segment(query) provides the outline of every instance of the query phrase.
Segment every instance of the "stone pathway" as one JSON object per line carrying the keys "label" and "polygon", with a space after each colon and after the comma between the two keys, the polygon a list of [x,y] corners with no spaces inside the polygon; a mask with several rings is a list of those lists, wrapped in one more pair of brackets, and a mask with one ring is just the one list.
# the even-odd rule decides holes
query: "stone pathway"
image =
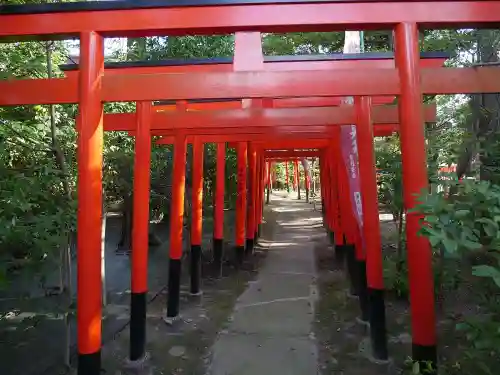
{"label": "stone pathway", "polygon": [[314,306],[317,299],[314,242],[315,236],[325,236],[320,228],[321,214],[303,201],[297,201],[295,194],[274,193],[271,197],[271,207],[276,213],[276,224],[273,238],[269,246],[269,252],[257,278],[238,299],[227,327],[221,331],[211,351],[212,355],[208,375],[259,375],[263,374],[284,375],[313,375],[318,373],[318,356],[315,337],[313,332],[314,314]]}

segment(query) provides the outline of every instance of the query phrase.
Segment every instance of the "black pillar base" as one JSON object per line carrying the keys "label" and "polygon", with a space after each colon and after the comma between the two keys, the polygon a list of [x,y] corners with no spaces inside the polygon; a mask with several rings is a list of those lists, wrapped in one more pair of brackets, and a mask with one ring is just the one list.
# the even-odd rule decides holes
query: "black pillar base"
{"label": "black pillar base", "polygon": [[241,266],[243,264],[245,253],[245,246],[236,246],[235,249],[235,257],[237,266]]}
{"label": "black pillar base", "polygon": [[224,252],[223,245],[223,239],[213,238],[213,251],[214,269],[216,276],[220,277],[222,275],[223,253]]}
{"label": "black pillar base", "polygon": [[100,375],[101,371],[101,351],[89,354],[84,354],[78,353],[78,368],[77,375]]}
{"label": "black pillar base", "polygon": [[306,189],[306,203],[309,203],[309,191],[310,190]]}
{"label": "black pillar base", "polygon": [[137,293],[133,293],[132,291],[131,296],[130,329],[130,349],[129,358],[132,362],[143,358],[145,354],[146,332],[146,306],[147,292]]}
{"label": "black pillar base", "polygon": [[334,232],[328,229],[327,231],[329,239],[331,244],[335,244],[335,236]]}
{"label": "black pillar base", "polygon": [[257,237],[260,238],[262,233],[262,224],[258,224],[257,229]]}
{"label": "black pillar base", "polygon": [[341,244],[343,245],[335,245],[334,251],[335,263],[340,266],[342,267],[344,265],[346,257],[346,250],[345,245]]}
{"label": "black pillar base", "polygon": [[254,246],[254,239],[252,238],[247,238],[246,241],[246,247],[245,254],[248,255],[253,254]]}
{"label": "black pillar base", "polygon": [[384,290],[368,288],[368,293],[370,310],[370,331],[373,357],[377,360],[385,361],[388,360],[388,350],[386,326]]}
{"label": "black pillar base", "polygon": [[190,293],[194,295],[198,295],[201,291],[201,262],[202,250],[201,245],[191,245],[190,262]]}
{"label": "black pillar base", "polygon": [[358,296],[358,281],[359,279],[356,273],[357,273],[356,261],[355,254],[355,246],[351,244],[345,244],[344,247],[347,267],[347,271],[349,281],[350,289],[350,294],[353,296]]}
{"label": "black pillar base", "polygon": [[437,350],[436,345],[429,346],[417,344],[413,343],[412,348],[412,353],[413,361],[419,363],[420,369],[420,373],[423,375],[437,375]]}
{"label": "black pillar base", "polygon": [[167,309],[167,318],[176,318],[179,314],[180,292],[181,265],[181,259],[170,259],[169,263],[168,286]]}
{"label": "black pillar base", "polygon": [[269,204],[270,198],[270,189],[268,187],[267,191],[266,202],[266,204]]}
{"label": "black pillar base", "polygon": [[254,248],[257,244],[258,246],[258,240],[259,236],[258,235],[259,233],[257,227],[258,229],[258,225],[257,224],[256,230],[254,234]]}
{"label": "black pillar base", "polygon": [[369,308],[369,303],[367,283],[366,268],[366,260],[356,260],[356,268],[357,268],[356,272],[358,279],[358,295],[360,304],[361,314],[360,319],[364,322],[369,322],[370,315]]}

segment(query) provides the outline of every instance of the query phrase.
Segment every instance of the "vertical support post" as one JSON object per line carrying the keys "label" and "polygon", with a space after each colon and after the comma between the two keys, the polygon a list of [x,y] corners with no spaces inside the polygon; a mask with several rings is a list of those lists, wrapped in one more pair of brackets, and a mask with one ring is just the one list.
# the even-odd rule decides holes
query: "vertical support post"
{"label": "vertical support post", "polygon": [[236,260],[238,265],[242,265],[245,253],[245,219],[247,204],[247,142],[239,142],[237,146],[237,197],[236,220]]}
{"label": "vertical support post", "polygon": [[341,149],[339,144],[340,136],[340,129],[338,128],[334,138],[334,143],[333,148],[329,154],[329,165],[328,172],[330,176],[332,188],[331,191],[330,199],[332,203],[332,222],[331,226],[333,229],[334,234],[332,239],[335,244],[335,259],[338,266],[343,267],[345,263],[346,256],[345,237],[342,227],[340,211],[340,203],[338,166],[339,160],[336,156],[336,152]]}
{"label": "vertical support post", "polygon": [[347,172],[345,164],[341,158],[341,152],[340,147],[334,149],[337,160],[336,166],[339,191],[339,203],[341,214],[341,227],[345,239],[344,248],[348,274],[350,285],[350,296],[359,296],[359,278],[357,274],[355,239],[355,228],[356,224],[353,219],[352,207],[349,203],[350,201]]}
{"label": "vertical support post", "polygon": [[265,195],[265,163],[265,158],[263,154],[260,157],[261,169],[260,167],[261,173],[261,179],[260,177],[261,183],[260,193],[259,210],[259,216],[258,235],[260,238],[262,228],[264,211]]}
{"label": "vertical support post", "polygon": [[378,203],[378,199],[373,139],[373,129],[371,117],[371,99],[367,97],[354,97],[357,117],[357,140],[359,160],[359,169],[361,181],[361,193],[363,216],[363,232],[366,249],[366,270],[368,289],[370,330],[373,355],[376,360],[388,360],[385,310],[383,276],[383,270]]}
{"label": "vertical support post", "polygon": [[193,140],[192,165],[193,165],[192,176],[192,201],[191,234],[190,272],[190,295],[201,295],[201,269],[202,247],[202,221],[203,199],[203,178],[204,156],[204,144],[198,136],[195,136]]}
{"label": "vertical support post", "polygon": [[256,167],[256,151],[254,146],[249,142],[248,149],[248,195],[247,218],[247,229],[246,233],[247,237],[246,242],[246,254],[252,254],[253,252],[255,236],[255,211],[254,207],[256,202],[255,203]]}
{"label": "vertical support post", "polygon": [[[334,178],[331,173],[331,169],[330,166],[332,162],[329,157],[329,153],[331,153],[330,149],[325,160],[325,169],[324,173],[325,175],[325,179],[328,184],[328,189],[325,193],[325,205],[329,208],[326,216],[327,226],[327,233],[331,243],[333,245],[335,241],[336,232],[334,228],[335,217],[334,204],[334,185],[335,183]],[[335,248],[335,253],[337,253],[337,248]]]}
{"label": "vertical support post", "polygon": [[255,200],[254,208],[255,212],[254,211],[255,217],[255,234],[254,239],[256,245],[257,243],[260,232],[261,212],[262,202],[263,204],[262,197],[262,158],[259,152],[256,157],[256,169]]}
{"label": "vertical support post", "polygon": [[136,106],[137,122],[137,130],[135,138],[134,174],[133,187],[133,212],[131,268],[132,268],[131,288],[130,337],[130,350],[129,357],[130,361],[137,361],[143,359],[145,355],[146,333],[146,313],[148,282],[148,254],[150,179],[151,141],[150,129],[151,117],[151,102],[138,102]]}
{"label": "vertical support post", "polygon": [[297,188],[297,171],[296,166],[294,161],[292,161],[293,173],[293,190],[295,191]]}
{"label": "vertical support post", "polygon": [[102,188],[103,110],[101,99],[102,76],[104,68],[103,36],[91,31],[81,33],[80,38],[79,111],[81,122],[78,131],[78,194],[77,227],[77,267],[78,271],[77,300],[78,375],[98,375],[101,371],[101,330],[102,308],[101,251]]}
{"label": "vertical support post", "polygon": [[296,175],[297,196],[298,201],[299,200],[301,199],[300,188],[300,172],[299,165],[297,160],[295,160],[294,165],[295,165]]}
{"label": "vertical support post", "polygon": [[267,191],[266,204],[269,204],[270,198],[270,192],[272,188],[271,173],[271,163],[269,160],[266,165],[267,165]]}
{"label": "vertical support post", "polygon": [[401,88],[399,107],[401,150],[402,156],[404,203],[406,211],[406,228],[409,274],[409,280],[412,324],[413,360],[423,363],[431,363],[435,371],[437,362],[436,339],[436,325],[434,303],[434,292],[432,266],[432,256],[430,244],[426,238],[418,235],[419,228],[422,215],[408,211],[415,207],[417,195],[427,188],[428,183],[422,103],[423,100],[419,69],[419,56],[418,29],[416,23],[401,23],[396,26],[395,33],[395,41],[396,63],[398,69]]}
{"label": "vertical support post", "polygon": [[174,141],[173,177],[172,182],[171,207],[170,230],[170,253],[168,283],[168,290],[167,311],[165,321],[168,324],[172,324],[179,318],[180,288],[182,248],[184,206],[185,190],[186,160],[187,143],[185,135],[176,135]]}
{"label": "vertical support post", "polygon": [[326,158],[325,152],[323,152],[319,159],[320,179],[320,187],[321,203],[322,211],[323,225],[326,230],[327,228],[326,208],[325,205],[325,197],[326,191],[325,193],[326,177],[325,175],[327,159]]}
{"label": "vertical support post", "polygon": [[285,161],[285,170],[286,186],[286,190],[288,194],[290,192],[289,179],[288,161]]}
{"label": "vertical support post", "polygon": [[214,223],[213,246],[214,268],[217,276],[222,277],[223,249],[223,237],[224,215],[224,205],[225,183],[225,171],[226,143],[216,143],[217,150],[216,153],[216,191],[214,213]]}
{"label": "vertical support post", "polygon": [[306,197],[306,203],[309,203],[309,177],[308,172],[304,167],[304,182]]}

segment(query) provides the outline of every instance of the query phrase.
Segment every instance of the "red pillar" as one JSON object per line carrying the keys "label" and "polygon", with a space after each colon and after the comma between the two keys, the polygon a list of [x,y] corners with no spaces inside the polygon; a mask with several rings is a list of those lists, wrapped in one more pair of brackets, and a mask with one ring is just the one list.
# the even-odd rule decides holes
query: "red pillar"
{"label": "red pillar", "polygon": [[296,162],[292,161],[293,171],[293,189],[296,190],[297,188],[298,177],[297,174],[298,174]]}
{"label": "red pillar", "polygon": [[265,162],[266,168],[266,176],[267,192],[267,196],[266,203],[269,204],[270,198],[270,194],[272,189],[271,172],[271,163],[272,162],[269,161]]}
{"label": "red pillar", "polygon": [[285,186],[288,193],[290,192],[289,183],[289,174],[288,167],[288,163],[286,160],[285,164],[286,184],[286,186]]}
{"label": "red pillar", "polygon": [[261,182],[260,193],[259,218],[258,235],[260,236],[261,231],[261,227],[263,222],[264,200],[265,200],[264,196],[265,192],[265,175],[266,177],[265,170],[265,159],[263,154],[262,153],[260,157],[261,163],[261,169],[260,167],[261,173]]}
{"label": "red pillar", "polygon": [[247,142],[239,142],[237,148],[237,198],[236,221],[236,253],[238,264],[242,264],[245,251],[245,220],[247,201]]}
{"label": "red pillar", "polygon": [[257,153],[256,160],[256,177],[255,202],[254,206],[255,224],[255,234],[254,239],[255,243],[257,242],[259,235],[260,224],[261,220],[262,186],[262,158],[260,153]]}
{"label": "red pillar", "polygon": [[423,99],[419,71],[419,50],[417,25],[413,23],[403,23],[397,25],[395,32],[396,63],[398,68],[401,90],[399,105],[400,113],[400,132],[403,174],[404,200],[406,212],[406,227],[412,324],[413,360],[424,362],[437,362],[436,346],[436,327],[434,303],[434,292],[432,266],[432,255],[430,245],[426,237],[418,235],[419,228],[422,215],[408,211],[416,206],[416,195],[420,194],[427,189],[428,184],[422,103]]}
{"label": "red pillar", "polygon": [[247,218],[247,229],[246,233],[247,237],[246,244],[246,253],[253,253],[254,242],[255,232],[255,211],[254,207],[256,202],[255,201],[256,170],[256,151],[254,146],[249,142],[248,149],[248,162],[249,166],[248,171],[248,195]]}
{"label": "red pillar", "polygon": [[77,278],[77,324],[78,346],[78,375],[99,375],[101,370],[101,330],[102,300],[101,265],[101,248],[102,190],[103,106],[101,100],[102,72],[104,68],[103,47],[103,38],[97,33],[90,31],[81,33],[80,38],[79,108],[80,124],[78,135],[78,199],[77,222]]}
{"label": "red pillar", "polygon": [[217,143],[216,166],[216,190],[214,212],[214,225],[213,248],[214,263],[216,274],[220,277],[222,272],[223,252],[223,237],[224,215],[224,205],[225,183],[225,175],[226,147],[225,143]]}
{"label": "red pillar", "polygon": [[388,360],[385,310],[383,276],[383,263],[380,232],[376,170],[373,141],[373,129],[371,117],[371,99],[367,97],[355,97],[355,105],[357,117],[357,140],[359,160],[359,169],[361,184],[361,193],[363,217],[363,232],[366,249],[366,270],[370,311],[370,329],[373,357],[379,360]]}
{"label": "red pillar", "polygon": [[325,187],[327,183],[326,180],[326,175],[325,175],[327,160],[326,152],[323,152],[320,157],[319,167],[320,169],[320,190],[321,198],[322,212],[323,224],[326,230],[327,228],[328,230],[328,222],[326,214],[326,203],[325,199],[326,191]]}
{"label": "red pillar", "polygon": [[203,178],[204,156],[204,144],[199,137],[194,137],[193,143],[192,162],[193,167],[192,174],[192,201],[191,234],[190,274],[190,293],[193,295],[199,295],[201,292],[201,262],[202,250],[201,246],[202,242],[202,224],[203,190]]}
{"label": "red pillar", "polygon": [[102,159],[103,129],[102,122],[103,108],[101,100],[102,72],[104,68],[103,37],[92,31],[81,33],[80,38],[79,121],[78,134],[78,188],[77,237],[78,256],[77,260],[78,278],[77,311],[78,327],[78,375],[98,375],[101,370],[101,321],[102,309],[101,252],[102,182]]}
{"label": "red pillar", "polygon": [[333,177],[331,174],[330,167],[331,161],[329,157],[329,150],[325,156],[323,162],[324,166],[323,171],[323,176],[325,183],[324,200],[326,209],[325,218],[325,222],[328,235],[331,241],[333,240],[334,232],[332,224],[333,220],[332,192],[333,182]]}
{"label": "red pillar", "polygon": [[150,131],[151,113],[151,102],[138,102],[136,106],[137,122],[137,130],[135,138],[134,174],[133,187],[133,217],[131,267],[132,271],[131,279],[130,350],[129,358],[132,362],[142,359],[145,354],[146,332],[146,312],[148,284],[148,253],[150,181],[151,139]]}
{"label": "red pillar", "polygon": [[309,178],[308,171],[304,168],[303,167],[304,171],[304,186],[306,193],[306,203],[310,202],[309,201]]}
{"label": "red pillar", "polygon": [[296,174],[296,180],[297,194],[297,199],[299,200],[301,199],[300,188],[300,173],[299,164],[297,160],[295,160],[294,163]]}
{"label": "red pillar", "polygon": [[185,135],[176,135],[174,142],[173,177],[172,182],[171,207],[170,230],[170,254],[168,282],[168,289],[167,312],[165,320],[167,324],[172,324],[178,317],[179,312],[180,292],[181,264],[183,240],[183,225],[184,207],[185,185],[186,163],[186,154],[187,144]]}

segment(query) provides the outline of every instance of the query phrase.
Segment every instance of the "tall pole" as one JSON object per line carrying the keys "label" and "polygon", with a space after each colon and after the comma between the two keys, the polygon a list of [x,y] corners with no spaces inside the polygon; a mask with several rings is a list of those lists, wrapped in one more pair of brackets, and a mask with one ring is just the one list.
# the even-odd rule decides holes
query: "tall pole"
{"label": "tall pole", "polygon": [[419,37],[417,25],[413,23],[401,23],[396,26],[395,33],[395,43],[396,61],[401,87],[399,100],[401,153],[402,157],[404,203],[406,212],[406,229],[412,326],[413,351],[412,356],[414,360],[423,364],[430,363],[437,364],[436,337],[436,324],[434,304],[434,291],[432,267],[432,254],[430,244],[425,237],[418,234],[422,215],[411,211],[417,203],[417,196],[427,189],[428,183],[422,103],[423,99],[419,68]]}
{"label": "tall pole", "polygon": [[170,232],[170,240],[168,286],[167,311],[165,321],[167,324],[171,324],[178,319],[179,314],[180,292],[181,267],[182,249],[184,205],[185,191],[186,159],[187,144],[185,135],[176,135],[174,142],[174,149],[173,172],[171,202]]}
{"label": "tall pole", "polygon": [[370,308],[369,312],[370,330],[373,355],[376,360],[388,360],[385,310],[383,276],[382,249],[381,245],[376,170],[373,141],[373,129],[371,117],[371,97],[354,97],[357,117],[357,139],[361,185],[361,192],[363,219],[363,232],[366,249],[366,269],[369,304]]}
{"label": "tall pole", "polygon": [[245,251],[245,219],[247,204],[247,142],[239,142],[237,146],[237,197],[236,220],[236,256],[237,264],[241,265],[243,262]]}
{"label": "tall pole", "polygon": [[190,268],[190,293],[193,295],[199,295],[201,292],[201,269],[202,247],[202,221],[203,199],[203,179],[204,157],[204,144],[197,135],[193,140],[192,165],[193,165],[192,176],[192,196],[191,239]]}
{"label": "tall pole", "polygon": [[216,274],[219,278],[222,274],[223,252],[223,237],[224,215],[224,203],[225,181],[225,167],[226,147],[225,143],[217,143],[216,168],[216,191],[214,213],[214,223],[213,246],[214,266]]}
{"label": "tall pole", "polygon": [[130,301],[131,305],[130,320],[130,350],[129,357],[130,361],[137,361],[143,359],[145,355],[146,333],[146,313],[148,282],[148,253],[150,177],[151,143],[150,127],[151,117],[151,102],[138,102],[136,106],[137,120],[137,130],[135,138],[135,146],[133,192],[133,213],[131,266],[132,270],[131,281],[131,296]]}
{"label": "tall pole", "polygon": [[254,208],[256,201],[255,203],[256,167],[256,151],[254,146],[249,142],[248,149],[248,162],[249,166],[248,171],[248,201],[247,212],[246,251],[247,254],[252,254],[254,246],[255,226],[255,212]]}
{"label": "tall pole", "polygon": [[288,160],[287,162],[286,160],[285,164],[286,186],[287,193],[289,193],[290,192],[289,179]]}
{"label": "tall pole", "polygon": [[101,371],[101,335],[102,313],[101,245],[102,194],[103,106],[101,100],[102,74],[104,67],[103,37],[93,31],[81,32],[80,39],[79,109],[80,124],[78,131],[78,182],[77,235],[77,278],[77,317],[78,375],[98,375]]}
{"label": "tall pole", "polygon": [[266,164],[267,176],[267,192],[266,203],[269,204],[270,198],[270,193],[272,189],[271,172],[271,163],[269,160]]}

